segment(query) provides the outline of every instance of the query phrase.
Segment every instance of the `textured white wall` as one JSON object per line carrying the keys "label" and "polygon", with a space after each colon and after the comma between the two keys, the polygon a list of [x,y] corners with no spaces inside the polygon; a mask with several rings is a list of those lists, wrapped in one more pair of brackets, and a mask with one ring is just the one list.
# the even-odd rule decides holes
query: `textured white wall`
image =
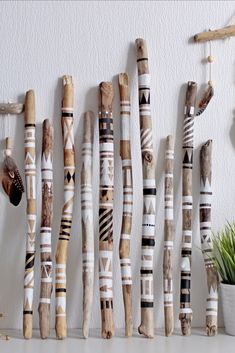
{"label": "textured white wall", "polygon": [[[181,149],[183,109],[185,94],[185,83],[189,80],[195,80],[200,86],[208,80],[208,67],[202,62],[208,54],[209,46],[188,41],[192,35],[209,27],[218,28],[227,24],[235,10],[234,2],[224,1],[115,2],[52,2],[2,2],[0,4],[1,19],[0,24],[0,48],[1,53],[0,76],[0,101],[23,101],[25,91],[32,87],[36,91],[37,114],[37,173],[38,207],[37,247],[39,250],[40,202],[40,171],[41,123],[46,116],[53,120],[56,135],[54,161],[55,179],[54,192],[53,253],[56,245],[59,230],[63,193],[63,167],[61,129],[60,124],[61,76],[66,73],[73,75],[75,83],[75,136],[77,179],[73,229],[69,250],[68,269],[68,299],[67,303],[68,323],[69,327],[80,327],[82,320],[82,271],[80,209],[80,170],[82,127],[82,113],[90,108],[97,114],[97,85],[104,80],[112,80],[115,88],[114,110],[115,154],[114,250],[114,306],[116,327],[123,327],[124,321],[118,254],[122,199],[121,164],[119,156],[119,116],[117,74],[124,71],[129,73],[132,87],[131,100],[133,112],[131,124],[134,188],[134,213],[131,250],[133,277],[134,325],[138,325],[140,320],[139,297],[139,279],[142,205],[142,185],[139,134],[137,80],[134,41],[137,37],[145,37],[148,43],[152,81],[152,109],[155,153],[157,158],[156,180],[158,189],[157,198],[157,223],[155,256],[154,260],[155,318],[156,327],[163,327],[162,261],[164,212],[163,197],[163,184],[164,140],[167,134],[175,134],[175,221],[176,227],[174,255],[174,278],[175,322],[178,327],[179,297],[179,267],[181,236]],[[235,205],[234,191],[235,159],[235,126],[234,117],[235,95],[235,64],[234,57],[235,39],[211,43],[215,60],[213,67],[213,78],[215,85],[215,96],[204,115],[195,121],[194,217],[192,287],[193,326],[203,326],[205,319],[205,304],[206,288],[204,267],[200,250],[198,210],[199,196],[199,183],[198,160],[200,145],[209,138],[213,138],[213,229],[218,230],[226,220],[233,220]],[[22,318],[23,283],[25,247],[25,198],[18,208],[13,208],[1,192],[0,197],[0,312],[5,312],[6,318],[0,321],[1,327],[21,328]],[[14,137],[14,155],[22,172],[24,166],[23,117],[9,117],[10,125],[1,116],[0,121],[1,149],[6,133]],[[100,326],[97,255],[98,243],[98,141],[96,124],[94,174],[96,267],[92,327]],[[38,327],[39,261],[37,254],[35,278],[34,326]],[[52,323],[54,327],[54,296],[53,292]]]}

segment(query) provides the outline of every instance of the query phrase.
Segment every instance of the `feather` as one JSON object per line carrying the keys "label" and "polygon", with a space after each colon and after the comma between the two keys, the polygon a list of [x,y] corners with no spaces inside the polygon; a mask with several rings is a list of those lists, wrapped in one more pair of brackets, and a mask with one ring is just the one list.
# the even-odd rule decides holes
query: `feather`
{"label": "feather", "polygon": [[9,197],[9,199],[12,204],[16,206],[20,203],[22,196],[23,191],[24,193],[24,186],[17,166],[13,159],[9,156],[5,156],[5,158],[3,164],[3,172],[2,185],[5,192]]}
{"label": "feather", "polygon": [[195,116],[197,116],[201,115],[205,110],[207,107],[214,94],[214,90],[212,85],[210,84],[208,84],[208,88],[207,89],[203,95],[198,105],[199,107],[199,109]]}

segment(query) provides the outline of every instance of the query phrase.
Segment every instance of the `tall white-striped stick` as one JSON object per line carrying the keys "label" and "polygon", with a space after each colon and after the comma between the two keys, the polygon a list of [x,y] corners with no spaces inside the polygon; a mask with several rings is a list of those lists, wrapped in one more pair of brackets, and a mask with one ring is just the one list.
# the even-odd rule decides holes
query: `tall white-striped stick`
{"label": "tall white-striped stick", "polygon": [[82,208],[81,206],[82,220],[82,242],[83,264],[83,334],[86,339],[89,334],[89,329],[92,310],[94,275],[94,240],[93,217],[93,209],[92,186],[93,140],[94,120],[94,116],[92,112],[86,112],[84,116],[84,126],[82,150],[82,158],[81,181],[81,200]]}
{"label": "tall white-striped stick", "polygon": [[165,330],[165,335],[169,337],[172,333],[174,328],[173,297],[173,252],[174,230],[173,198],[173,193],[174,189],[173,184],[173,178],[174,156],[174,141],[173,136],[169,135],[166,140],[165,165],[165,216],[164,239],[164,246],[163,269],[163,277],[164,299]]}
{"label": "tall white-striped stick", "polygon": [[154,337],[154,304],[153,281],[153,257],[155,242],[155,219],[156,197],[155,166],[155,162],[153,150],[152,127],[152,123],[150,107],[150,78],[147,47],[145,40],[137,38],[136,43],[138,75],[139,101],[140,129],[143,181],[143,210],[142,233],[141,266],[140,274],[141,286],[141,323],[138,329],[140,333],[149,338]]}
{"label": "tall white-striped stick", "polygon": [[34,91],[31,90],[26,93],[25,104],[25,168],[26,188],[27,210],[27,228],[26,251],[24,285],[24,297],[23,320],[23,334],[26,339],[30,339],[32,336],[32,327],[33,305],[34,279],[35,242],[36,232],[36,162],[35,139],[35,98]]}
{"label": "tall white-striped stick", "polygon": [[182,170],[183,174],[182,179],[182,214],[183,222],[182,239],[181,262],[181,272],[180,305],[180,311],[179,318],[181,321],[181,330],[183,335],[190,335],[191,333],[192,310],[191,305],[191,265],[192,243],[192,223],[193,219],[192,202],[192,178],[193,160],[194,138],[194,121],[195,109],[197,86],[195,82],[188,82],[186,95],[183,130],[183,159]]}
{"label": "tall white-striped stick", "polygon": [[122,224],[119,248],[120,263],[121,267],[122,283],[123,296],[125,313],[125,332],[126,336],[132,336],[133,329],[132,308],[132,279],[130,253],[130,241],[132,225],[133,194],[132,167],[131,154],[130,131],[130,92],[128,76],[125,72],[119,75],[120,109],[121,129],[120,154],[122,161],[123,189],[123,211]]}
{"label": "tall white-striped stick", "polygon": [[218,286],[219,280],[217,271],[213,259],[213,249],[211,225],[211,212],[212,190],[211,186],[212,172],[212,140],[208,140],[201,148],[200,155],[200,226],[201,246],[206,270],[208,293],[206,307],[206,331],[208,336],[213,336],[217,334],[217,330],[218,324],[217,320],[218,302]]}
{"label": "tall white-striped stick", "polygon": [[54,133],[53,126],[50,124],[49,119],[45,119],[43,123],[42,153],[41,160],[42,193],[42,203],[41,226],[41,243],[40,247],[41,257],[41,282],[40,301],[38,309],[39,313],[39,323],[41,338],[45,339],[50,335],[50,308],[52,288],[53,288],[52,281],[52,268],[51,245],[52,219],[53,217],[53,145]]}
{"label": "tall white-striped stick", "polygon": [[67,261],[68,245],[71,233],[73,206],[74,196],[75,174],[75,160],[74,145],[73,122],[73,108],[74,92],[72,78],[71,76],[63,76],[63,89],[62,112],[62,126],[64,149],[64,203],[62,213],[60,231],[56,253],[56,326],[55,324],[57,339],[64,339],[67,335],[66,306],[66,265]]}

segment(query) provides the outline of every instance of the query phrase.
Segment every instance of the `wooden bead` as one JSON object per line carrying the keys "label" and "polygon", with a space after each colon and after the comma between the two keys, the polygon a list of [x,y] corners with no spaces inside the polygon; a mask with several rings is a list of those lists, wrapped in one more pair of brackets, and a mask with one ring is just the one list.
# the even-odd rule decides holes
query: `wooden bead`
{"label": "wooden bead", "polygon": [[213,56],[210,55],[207,57],[207,61],[210,63],[212,63],[214,60]]}
{"label": "wooden bead", "polygon": [[209,80],[208,83],[208,85],[212,87],[213,85],[213,84],[212,80]]}

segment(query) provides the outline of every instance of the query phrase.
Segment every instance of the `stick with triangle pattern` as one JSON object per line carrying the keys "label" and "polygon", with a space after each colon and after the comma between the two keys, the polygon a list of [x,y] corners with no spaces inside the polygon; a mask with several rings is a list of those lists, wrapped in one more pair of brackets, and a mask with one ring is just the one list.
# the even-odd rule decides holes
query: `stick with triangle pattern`
{"label": "stick with triangle pattern", "polygon": [[99,278],[100,296],[101,308],[102,330],[102,338],[112,338],[114,334],[113,303],[113,279],[112,275],[113,255],[113,200],[114,178],[114,155],[113,132],[112,102],[113,100],[113,88],[111,82],[102,82],[99,87],[100,89],[100,100],[99,123],[99,137],[100,159],[100,191],[99,214]]}
{"label": "stick with triangle pattern", "polygon": [[141,39],[136,39],[137,64],[138,68],[139,104],[140,128],[141,149],[142,157],[143,189],[143,210],[142,233],[141,262],[140,278],[141,284],[141,323],[138,329],[140,334],[142,334],[146,337],[150,338],[154,337],[154,304],[153,281],[153,257],[155,242],[155,222],[156,194],[155,169],[155,162],[153,150],[152,127],[152,123],[150,105],[150,78],[147,47],[145,40]]}
{"label": "stick with triangle pattern", "polygon": [[120,107],[121,129],[120,154],[122,161],[123,189],[123,210],[121,234],[119,247],[120,267],[121,265],[122,285],[125,315],[125,336],[132,336],[133,329],[132,306],[132,279],[130,253],[130,241],[132,225],[133,194],[132,167],[131,154],[130,131],[130,90],[128,76],[126,73],[120,73],[119,77]]}
{"label": "stick with triangle pattern", "polygon": [[206,270],[207,278],[208,295],[207,299],[206,312],[206,330],[208,336],[213,336],[217,334],[217,330],[218,292],[218,282],[219,284],[218,274],[213,260],[212,253],[212,248],[213,246],[211,234],[211,207],[212,191],[211,187],[212,167],[212,140],[208,140],[201,148],[200,155],[200,224],[201,246]]}
{"label": "stick with triangle pattern", "polygon": [[26,93],[25,104],[25,168],[26,188],[27,210],[27,228],[26,251],[24,285],[23,323],[23,334],[26,339],[30,339],[32,336],[32,327],[33,305],[34,279],[35,242],[36,232],[36,163],[35,140],[35,98],[34,91],[32,89]]}
{"label": "stick with triangle pattern", "polygon": [[191,329],[192,313],[191,304],[191,265],[192,243],[192,218],[193,214],[192,209],[192,181],[193,159],[194,137],[194,120],[196,99],[197,85],[195,82],[188,82],[186,95],[183,130],[183,155],[182,174],[183,172],[182,181],[182,220],[183,224],[182,237],[181,264],[181,275],[180,298],[180,311],[179,318],[181,321],[181,330],[183,335],[191,335]]}
{"label": "stick with triangle pattern", "polygon": [[51,245],[52,219],[53,217],[53,144],[54,134],[53,127],[48,119],[44,119],[43,124],[42,149],[41,164],[42,192],[42,201],[41,224],[41,237],[40,242],[41,264],[41,284],[39,305],[38,309],[39,315],[39,325],[41,338],[46,339],[50,333],[50,308],[52,288],[53,288],[52,281],[52,268]]}
{"label": "stick with triangle pattern", "polygon": [[72,77],[70,76],[63,76],[63,88],[62,111],[62,121],[61,119],[63,136],[64,158],[64,203],[62,213],[60,231],[56,253],[56,318],[56,335],[58,339],[62,339],[66,338],[67,334],[66,307],[66,269],[68,246],[71,233],[72,219],[74,196],[75,174],[75,161],[74,144],[73,121],[73,109],[74,91]]}
{"label": "stick with triangle pattern", "polygon": [[85,113],[84,118],[84,127],[82,151],[81,187],[81,196],[82,236],[83,269],[83,334],[86,339],[89,334],[89,329],[92,310],[94,275],[94,240],[93,217],[92,181],[92,164],[93,152],[94,114],[90,111]]}
{"label": "stick with triangle pattern", "polygon": [[163,277],[164,299],[165,332],[166,337],[172,334],[174,327],[173,297],[173,252],[174,230],[173,198],[173,178],[174,156],[174,140],[173,136],[169,135],[166,139],[165,164],[165,214],[164,237],[164,245],[163,268]]}

